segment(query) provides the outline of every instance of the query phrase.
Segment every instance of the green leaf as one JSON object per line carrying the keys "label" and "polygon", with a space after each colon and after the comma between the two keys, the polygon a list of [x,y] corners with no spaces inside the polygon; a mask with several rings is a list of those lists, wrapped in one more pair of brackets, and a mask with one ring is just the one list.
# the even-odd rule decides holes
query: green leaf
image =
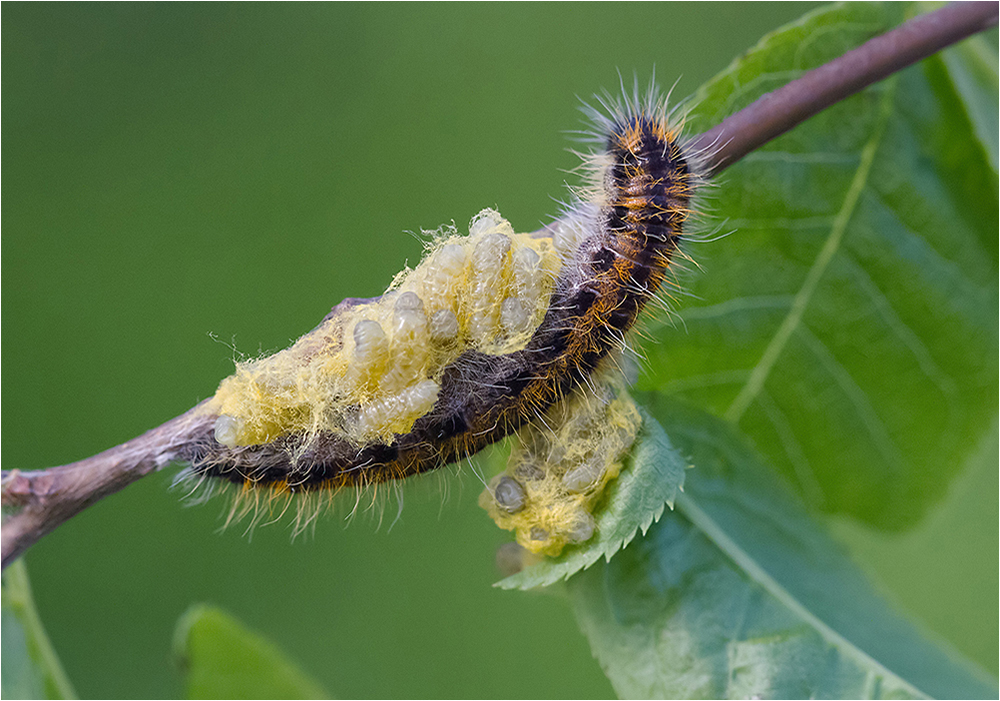
{"label": "green leaf", "polygon": [[2,651],[3,663],[0,684],[3,698],[31,698],[70,699],[75,698],[75,693],[47,636],[35,607],[25,564],[21,558],[12,563],[3,573],[2,598]]}
{"label": "green leaf", "polygon": [[187,698],[227,698],[252,699],[295,698],[302,699],[327,698],[328,694],[272,643],[248,629],[223,611],[207,605],[194,605],[179,619],[174,640],[174,653],[185,672]]}
{"label": "green leaf", "polygon": [[[702,272],[690,279],[690,299],[678,312],[685,332],[652,326],[662,343],[648,347],[650,371],[639,386],[683,398],[738,427],[771,464],[789,478],[811,507],[849,516],[882,529],[899,529],[913,525],[939,497],[988,429],[998,400],[998,180],[979,134],[979,117],[987,108],[968,105],[964,99],[977,89],[996,117],[996,98],[983,89],[986,81],[961,79],[951,60],[936,55],[819,114],[727,170],[706,197],[710,214],[704,228],[733,232],[720,241],[687,247]],[[758,97],[900,23],[906,6],[859,3],[822,9],[769,36],[698,92],[690,122],[693,133],[712,125]]]}
{"label": "green leaf", "polygon": [[568,585],[575,611],[600,663],[621,697],[718,698],[872,698],[936,696],[952,698],[996,698],[997,685],[982,672],[931,643],[876,596],[864,578],[732,427],[705,413],[663,397],[650,397],[653,413],[664,421],[666,430],[695,463],[675,511],[611,561],[572,578]]}
{"label": "green leaf", "polygon": [[942,78],[954,82],[954,87],[964,104],[976,135],[992,167],[996,172],[998,165],[998,148],[1000,141],[1000,113],[997,109],[1000,92],[998,80],[997,54],[981,36],[975,36],[939,54],[946,73]]}
{"label": "green leaf", "polygon": [[631,453],[622,472],[609,486],[607,493],[607,503],[596,510],[597,534],[589,543],[568,549],[559,557],[549,558],[499,582],[498,586],[507,589],[527,589],[552,584],[592,565],[603,557],[607,560],[633,540],[640,530],[644,535],[652,524],[659,519],[668,505],[672,508],[676,497],[684,482],[686,463],[674,448],[658,423],[644,412],[643,424]]}

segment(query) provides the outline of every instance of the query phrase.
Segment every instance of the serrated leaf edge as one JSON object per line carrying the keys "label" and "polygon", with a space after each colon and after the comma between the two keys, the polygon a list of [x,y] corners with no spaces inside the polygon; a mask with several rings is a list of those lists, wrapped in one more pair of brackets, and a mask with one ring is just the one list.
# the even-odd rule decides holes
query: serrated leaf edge
{"label": "serrated leaf edge", "polygon": [[[652,525],[660,520],[668,506],[673,510],[678,494],[683,491],[684,475],[671,495],[668,495],[659,506],[651,510],[637,522],[632,530],[620,539],[611,540],[603,546],[595,547],[581,555],[580,559],[574,561],[570,560],[553,565],[549,564],[549,572],[537,580],[526,584],[533,567],[526,569],[497,582],[492,586],[507,590],[519,589],[525,591],[547,586],[566,580],[574,574],[588,569],[603,557],[608,563],[613,556],[634,541],[640,530],[644,536]],[[662,426],[648,411],[640,407],[644,424],[652,428],[653,432],[658,431],[669,440]],[[648,441],[658,440],[655,436],[647,436]],[[635,453],[629,459],[635,461]],[[689,464],[684,471],[691,469]],[[671,450],[677,450],[671,445]]]}

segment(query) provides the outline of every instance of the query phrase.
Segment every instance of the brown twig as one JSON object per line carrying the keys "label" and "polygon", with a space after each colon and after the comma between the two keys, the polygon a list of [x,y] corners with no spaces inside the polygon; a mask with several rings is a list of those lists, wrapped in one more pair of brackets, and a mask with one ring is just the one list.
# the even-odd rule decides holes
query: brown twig
{"label": "brown twig", "polygon": [[995,2],[956,2],[929,14],[922,15],[807,73],[779,89],[765,95],[690,142],[689,150],[707,152],[706,177],[710,178],[758,148],[835,103],[938,51],[971,35],[997,25],[999,5]]}
{"label": "brown twig", "polygon": [[197,415],[198,406],[127,442],[80,461],[57,467],[32,472],[4,471],[2,478],[2,502],[4,510],[15,511],[2,525],[2,567],[6,567],[39,539],[73,516],[103,498],[120,490],[142,477],[172,462],[181,448],[208,423],[214,422],[214,416]]}
{"label": "brown twig", "polygon": [[[780,89],[766,95],[707,132],[691,140],[689,148],[705,151],[708,178],[739,161],[742,157],[834,103],[893,73],[958,41],[997,24],[998,3],[992,2],[954,4],[917,18],[804,75]],[[31,472],[9,471],[2,472],[2,505],[6,514],[2,529],[2,564],[4,568],[34,543],[80,511],[172,461],[195,435],[204,435],[207,425],[215,417],[197,414],[197,407],[130,441],[86,459],[63,466]]]}

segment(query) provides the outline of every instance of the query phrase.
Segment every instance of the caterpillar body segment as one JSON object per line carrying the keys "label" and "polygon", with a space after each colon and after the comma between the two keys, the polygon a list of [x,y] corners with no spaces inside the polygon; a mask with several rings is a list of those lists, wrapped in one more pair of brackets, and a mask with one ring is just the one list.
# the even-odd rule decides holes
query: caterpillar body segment
{"label": "caterpillar body segment", "polygon": [[[518,234],[495,210],[485,210],[472,220],[467,237],[451,229],[439,231],[421,264],[399,275],[383,298],[344,301],[315,329],[276,355],[240,364],[200,410],[216,417],[213,427],[182,456],[190,463],[188,476],[220,478],[243,486],[286,494],[372,485],[425,472],[463,459],[519,430],[521,438],[507,475],[484,492],[483,503],[500,525],[517,530],[519,542],[535,552],[555,553],[567,543],[586,541],[594,532],[590,511],[638,429],[638,417],[615,370],[627,333],[663,285],[685,231],[698,178],[667,118],[663,101],[653,92],[643,100],[633,98],[594,118],[603,147],[585,159],[590,184],[543,235]],[[568,460],[556,455],[561,439],[587,443],[593,448]],[[567,505],[561,518],[544,520],[538,506],[546,499]],[[574,413],[595,425],[587,432],[574,429]],[[542,479],[524,480],[533,469]]]}

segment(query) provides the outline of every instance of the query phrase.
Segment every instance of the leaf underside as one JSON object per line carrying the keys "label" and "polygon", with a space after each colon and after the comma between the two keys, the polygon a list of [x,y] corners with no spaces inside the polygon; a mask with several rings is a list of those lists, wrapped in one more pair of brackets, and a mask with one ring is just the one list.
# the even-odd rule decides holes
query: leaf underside
{"label": "leaf underside", "polygon": [[943,647],[929,642],[921,631],[893,612],[846,556],[801,505],[796,497],[735,431],[707,413],[664,397],[645,398],[683,453],[695,463],[674,511],[610,562],[573,577],[568,586],[575,611],[599,661],[621,697],[718,698],[869,698],[908,697],[985,698],[997,696],[995,681]]}

